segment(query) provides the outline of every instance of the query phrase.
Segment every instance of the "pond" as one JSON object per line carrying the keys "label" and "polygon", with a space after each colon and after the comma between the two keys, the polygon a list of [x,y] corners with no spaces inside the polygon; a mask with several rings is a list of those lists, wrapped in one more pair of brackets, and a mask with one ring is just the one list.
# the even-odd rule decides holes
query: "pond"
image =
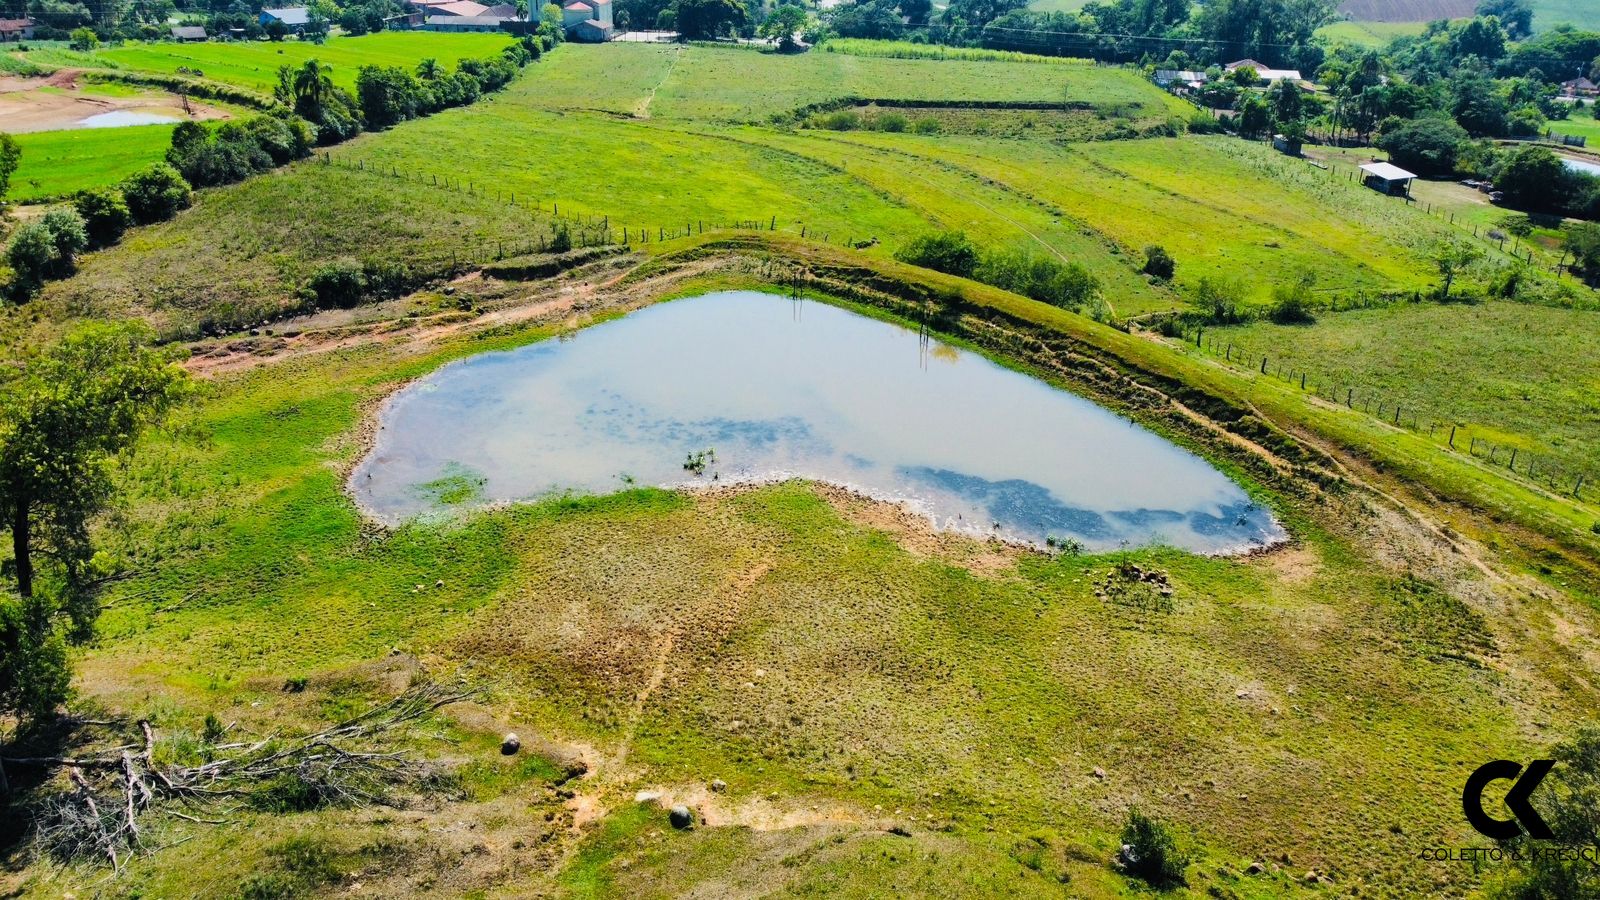
{"label": "pond", "polygon": [[1600,163],[1598,163],[1575,159],[1570,157],[1562,157],[1563,162],[1568,168],[1591,175],[1600,176]]}
{"label": "pond", "polygon": [[460,507],[549,497],[563,492],[608,493],[633,485],[706,486],[805,478],[837,484],[877,498],[904,503],[946,529],[1043,545],[1048,538],[1076,539],[1092,550],[1163,543],[1207,554],[1241,551],[1281,540],[1285,532],[1242,489],[1202,459],[1080,397],[907,329],[826,304],[736,290],[661,303],[558,339],[454,362],[394,395],[382,411],[375,445],[350,477],[355,498],[369,514],[391,524]]}
{"label": "pond", "polygon": [[177,116],[129,110],[119,110],[92,115],[79,120],[76,126],[86,128],[100,128],[123,127],[156,124],[172,124],[182,120]]}

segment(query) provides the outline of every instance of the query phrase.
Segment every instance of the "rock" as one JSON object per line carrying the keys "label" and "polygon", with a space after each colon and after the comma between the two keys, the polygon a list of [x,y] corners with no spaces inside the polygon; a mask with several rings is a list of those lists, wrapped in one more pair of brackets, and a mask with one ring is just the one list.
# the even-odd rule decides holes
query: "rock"
{"label": "rock", "polygon": [[1103,768],[1095,767],[1092,772],[1093,776],[1097,779],[1104,780],[1107,776],[1107,774]]}
{"label": "rock", "polygon": [[1280,855],[1280,861],[1285,865],[1291,865],[1293,864],[1291,855],[1286,851]]}
{"label": "rock", "polygon": [[673,828],[682,830],[692,827],[694,820],[693,814],[687,806],[678,805],[671,808],[669,815],[669,821]]}
{"label": "rock", "polygon": [[711,781],[709,785],[710,789],[714,792],[721,793],[726,791],[727,787],[726,782],[719,778]]}
{"label": "rock", "polygon": [[1255,876],[1266,873],[1266,867],[1260,862],[1253,862],[1244,869],[1246,875]]}
{"label": "rock", "polygon": [[441,579],[435,581],[435,588],[440,588],[444,587],[444,581]]}
{"label": "rock", "polygon": [[1321,882],[1318,873],[1314,870],[1308,870],[1303,877],[1303,881],[1309,884],[1315,884]]}
{"label": "rock", "polygon": [[521,745],[519,736],[514,733],[507,733],[503,738],[500,747],[501,754],[506,756],[515,755],[520,749]]}
{"label": "rock", "polygon": [[911,833],[905,826],[897,824],[888,829],[888,833],[894,835],[902,837],[910,837]]}

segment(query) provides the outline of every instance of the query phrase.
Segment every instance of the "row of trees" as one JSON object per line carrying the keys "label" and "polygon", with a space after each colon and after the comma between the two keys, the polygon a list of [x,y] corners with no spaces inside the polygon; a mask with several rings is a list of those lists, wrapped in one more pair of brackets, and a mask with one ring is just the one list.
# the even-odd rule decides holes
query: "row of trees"
{"label": "row of trees", "polygon": [[899,249],[894,256],[900,261],[949,274],[981,281],[1024,296],[1064,308],[1099,312],[1104,310],[1099,281],[1080,264],[1062,262],[1052,258],[1023,251],[991,251],[978,248],[963,231],[945,231],[918,236]]}

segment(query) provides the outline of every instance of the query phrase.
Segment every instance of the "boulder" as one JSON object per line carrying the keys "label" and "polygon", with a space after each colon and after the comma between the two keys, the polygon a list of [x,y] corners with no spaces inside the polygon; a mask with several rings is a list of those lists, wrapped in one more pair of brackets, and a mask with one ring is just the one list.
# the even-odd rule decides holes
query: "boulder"
{"label": "boulder", "polygon": [[693,814],[687,806],[681,805],[675,805],[669,812],[669,821],[673,828],[682,830],[692,827],[694,820]]}
{"label": "boulder", "polygon": [[519,736],[514,733],[507,733],[503,738],[500,747],[500,752],[505,756],[515,755],[520,749],[521,745]]}

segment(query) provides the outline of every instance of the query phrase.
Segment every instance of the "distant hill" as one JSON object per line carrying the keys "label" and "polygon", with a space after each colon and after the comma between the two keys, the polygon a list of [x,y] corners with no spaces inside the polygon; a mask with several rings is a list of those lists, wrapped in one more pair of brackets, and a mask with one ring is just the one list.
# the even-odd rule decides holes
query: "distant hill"
{"label": "distant hill", "polygon": [[1345,0],[1338,8],[1353,20],[1391,23],[1412,22],[1425,22],[1443,19],[1452,19],[1473,16],[1477,0]]}

